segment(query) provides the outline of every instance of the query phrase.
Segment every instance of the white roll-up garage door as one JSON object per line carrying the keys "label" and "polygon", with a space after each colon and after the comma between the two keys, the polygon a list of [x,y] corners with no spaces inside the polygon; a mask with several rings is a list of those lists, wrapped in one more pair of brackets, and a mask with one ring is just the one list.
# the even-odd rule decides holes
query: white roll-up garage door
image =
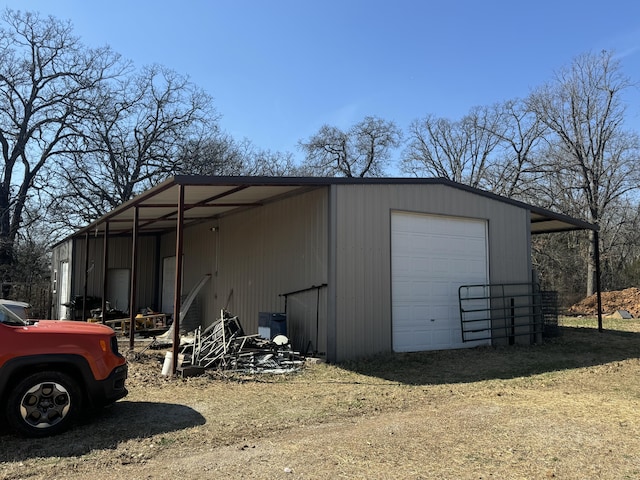
{"label": "white roll-up garage door", "polygon": [[464,348],[490,343],[489,340],[462,343],[458,297],[459,285],[488,284],[488,251],[487,222],[483,220],[433,215],[393,212],[391,220],[392,228],[392,320],[393,350],[399,352]]}

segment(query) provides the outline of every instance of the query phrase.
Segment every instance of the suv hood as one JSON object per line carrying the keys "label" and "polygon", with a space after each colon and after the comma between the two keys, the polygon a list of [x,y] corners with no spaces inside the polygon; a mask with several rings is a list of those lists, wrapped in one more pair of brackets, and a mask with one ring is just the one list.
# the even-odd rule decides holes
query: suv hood
{"label": "suv hood", "polygon": [[69,333],[100,334],[110,335],[114,333],[114,329],[102,324],[75,321],[55,320],[38,320],[35,324],[24,327],[29,330],[39,331],[43,333]]}

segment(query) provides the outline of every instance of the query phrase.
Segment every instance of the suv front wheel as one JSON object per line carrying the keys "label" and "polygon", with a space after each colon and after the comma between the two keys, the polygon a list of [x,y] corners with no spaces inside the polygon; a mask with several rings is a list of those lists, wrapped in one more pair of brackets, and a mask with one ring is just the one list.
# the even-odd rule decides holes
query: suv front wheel
{"label": "suv front wheel", "polygon": [[13,388],[8,397],[7,412],[7,422],[17,433],[31,437],[42,437],[59,433],[67,429],[73,422],[81,408],[81,394],[77,382],[72,378],[64,373],[52,371],[44,371],[30,375],[21,381]]}

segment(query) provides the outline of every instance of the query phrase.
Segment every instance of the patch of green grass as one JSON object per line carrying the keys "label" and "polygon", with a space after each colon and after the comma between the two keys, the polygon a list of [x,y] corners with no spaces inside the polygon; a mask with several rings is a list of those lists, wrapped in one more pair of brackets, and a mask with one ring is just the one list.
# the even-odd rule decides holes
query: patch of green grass
{"label": "patch of green grass", "polygon": [[[640,331],[640,319],[636,318],[630,319],[621,319],[609,317],[603,317],[602,324],[604,330],[611,330],[631,332],[636,332]],[[598,328],[598,318],[594,316],[587,316],[573,317],[563,316],[558,318],[559,326],[579,328]]]}

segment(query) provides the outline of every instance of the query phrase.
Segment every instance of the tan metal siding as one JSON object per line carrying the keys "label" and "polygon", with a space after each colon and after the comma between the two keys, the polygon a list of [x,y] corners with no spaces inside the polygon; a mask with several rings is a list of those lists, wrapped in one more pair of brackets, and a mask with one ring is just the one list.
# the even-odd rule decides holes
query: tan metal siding
{"label": "tan metal siding", "polygon": [[[182,299],[186,298],[190,291],[198,285],[205,276],[210,275],[210,279],[204,284],[186,317],[186,325],[208,325],[220,315],[215,310],[215,304],[213,300],[216,268],[216,248],[218,240],[218,233],[211,230],[213,225],[209,222],[184,229],[183,274]],[[173,233],[171,245],[174,251],[165,251],[166,255],[175,257],[175,235]]]}
{"label": "tan metal siding", "polygon": [[[68,262],[71,268],[73,265],[73,241],[69,240],[58,245],[52,252],[52,258],[51,262],[53,273],[51,278],[52,284],[52,304],[49,318],[56,319],[60,319],[59,315],[61,304],[69,300],[61,298],[60,292],[64,290],[62,283],[63,279],[61,278],[60,265],[63,262]],[[71,291],[71,280],[73,275],[70,269],[67,288]]]}
{"label": "tan metal siding", "polygon": [[[102,297],[103,284],[103,257],[104,239],[100,236],[96,237],[90,236],[89,241],[88,264],[85,264],[85,238],[76,240],[74,247],[75,251],[73,269],[73,296],[80,296],[84,295],[85,265],[88,265],[86,279],[88,296]],[[138,241],[137,301],[134,307],[136,311],[145,307],[156,308],[155,299],[157,270],[156,269],[156,237],[150,236],[141,236]],[[109,239],[109,249],[108,268],[131,269],[131,260],[132,242],[130,237],[117,237]]]}
{"label": "tan metal siding", "polygon": [[489,220],[489,275],[492,283],[530,281],[530,261],[528,247],[528,212],[524,209],[465,191],[441,185],[346,185],[337,187],[336,252],[336,285],[337,361],[391,350],[391,325],[390,218],[392,210],[448,215]]}
{"label": "tan metal siding", "polygon": [[138,241],[138,256],[137,260],[138,264],[137,275],[137,300],[136,311],[142,308],[150,308],[157,311],[159,307],[156,302],[157,297],[156,292],[158,276],[157,263],[157,240],[155,236],[141,236]]}
{"label": "tan metal siding", "polygon": [[[238,315],[247,334],[258,333],[258,312],[283,312],[285,307],[284,294],[320,285],[327,282],[327,189],[319,189],[288,198],[221,219],[219,225],[218,274],[213,283],[213,304],[215,313],[226,306],[232,314]],[[312,294],[298,294],[288,297],[292,307],[287,322],[290,331],[305,332],[296,339],[298,349],[307,348],[303,343],[315,337],[316,313],[316,296]],[[326,315],[326,308],[322,304],[317,315]],[[321,291],[321,302],[326,303],[326,294]],[[319,323],[324,324],[326,318],[320,318]],[[314,347],[325,350],[325,345]],[[319,330],[325,331],[322,325]]]}
{"label": "tan metal siding", "polygon": [[102,255],[103,241],[102,237],[89,236],[89,240],[88,263],[85,263],[86,252],[85,241],[85,237],[74,240],[73,269],[72,278],[73,276],[71,295],[74,297],[84,295],[85,279],[85,266],[87,266],[86,280],[88,296],[102,297]]}
{"label": "tan metal siding", "polygon": [[390,199],[380,193],[378,187],[363,189],[348,187],[337,188],[336,251],[336,312],[337,334],[337,361],[389,350],[391,330],[390,315],[390,270],[389,209]]}
{"label": "tan metal siding", "polygon": [[290,320],[288,327],[288,333],[297,350],[305,354],[326,357],[327,349],[326,312],[327,302],[327,286],[320,287],[289,296],[287,303],[287,313]]}

